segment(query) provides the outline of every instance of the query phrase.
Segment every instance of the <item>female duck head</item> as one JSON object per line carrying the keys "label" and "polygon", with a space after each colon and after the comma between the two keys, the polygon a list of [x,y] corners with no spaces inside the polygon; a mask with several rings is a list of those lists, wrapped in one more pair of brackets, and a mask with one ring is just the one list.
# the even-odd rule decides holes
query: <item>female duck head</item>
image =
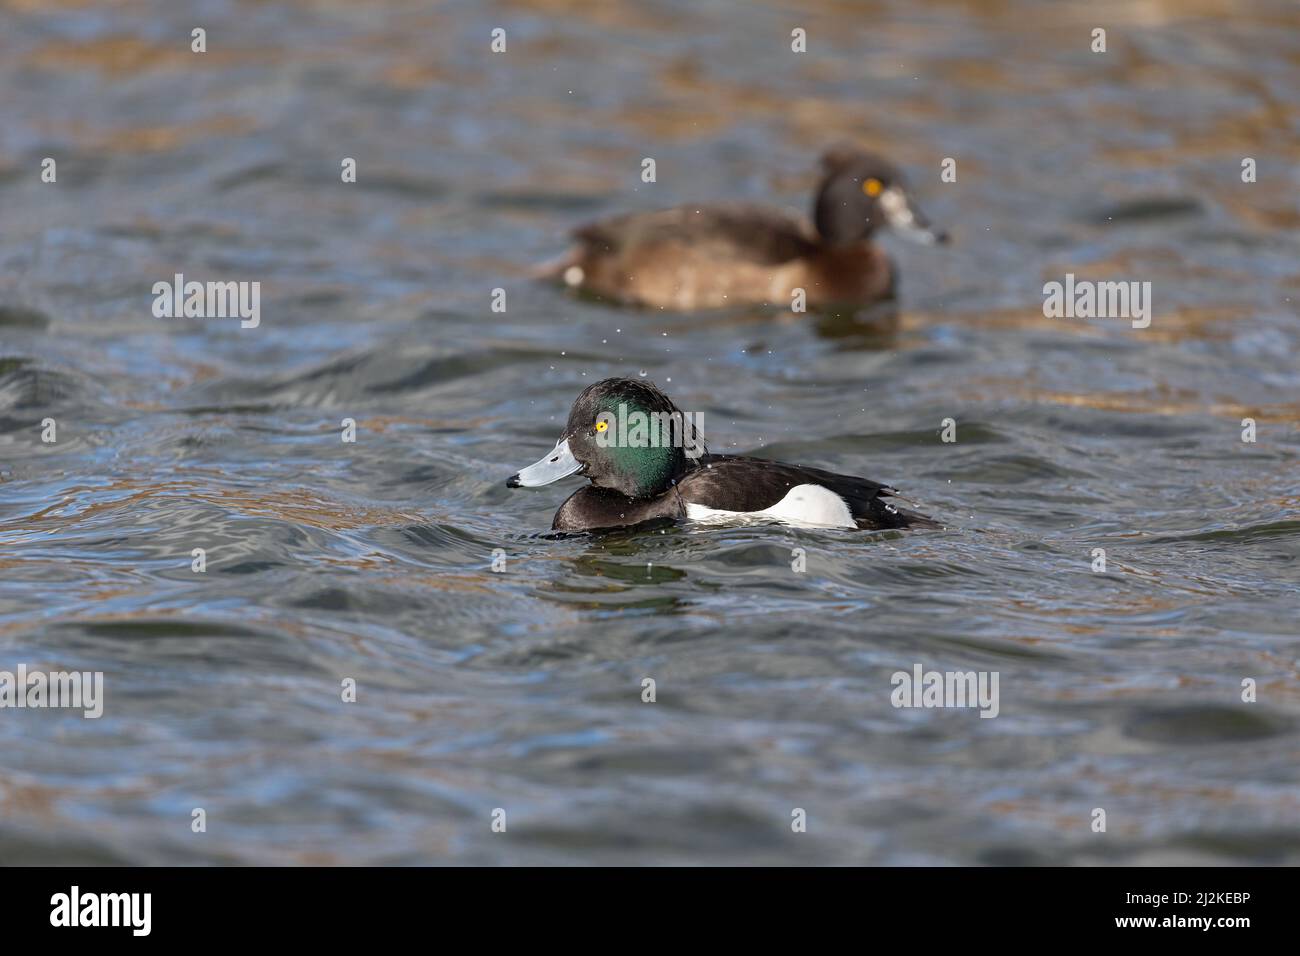
{"label": "female duck head", "polygon": [[885,159],[842,145],[829,151],[822,158],[823,178],[816,194],[814,208],[814,224],[822,240],[831,245],[843,245],[868,239],[879,226],[889,226],[906,238],[925,244],[947,242],[947,233],[936,232],[917,207],[902,174]]}
{"label": "female duck head", "polygon": [[613,489],[631,497],[647,497],[664,492],[704,451],[703,442],[696,429],[696,421],[677,408],[668,397],[650,382],[613,378],[592,384],[580,394],[572,407],[564,433],[551,453],[507,480],[508,487],[536,487],[579,472],[599,487]]}

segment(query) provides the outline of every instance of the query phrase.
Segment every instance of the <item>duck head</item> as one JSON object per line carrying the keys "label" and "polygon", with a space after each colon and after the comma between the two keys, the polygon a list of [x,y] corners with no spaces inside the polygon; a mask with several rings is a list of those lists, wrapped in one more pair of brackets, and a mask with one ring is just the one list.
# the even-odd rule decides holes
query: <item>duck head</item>
{"label": "duck head", "polygon": [[506,482],[508,487],[539,487],[579,473],[597,487],[613,489],[629,497],[649,497],[666,491],[706,451],[697,428],[698,417],[681,412],[664,393],[648,381],[611,377],[586,388],[575,401],[564,430],[554,449],[539,461],[519,471]]}
{"label": "duck head", "polygon": [[895,166],[882,158],[850,146],[838,146],[825,153],[821,161],[823,176],[815,197],[813,221],[822,240],[831,245],[843,245],[867,239],[879,227],[889,227],[904,237],[923,244],[945,243],[948,235],[933,229],[928,220],[919,210],[901,173]]}

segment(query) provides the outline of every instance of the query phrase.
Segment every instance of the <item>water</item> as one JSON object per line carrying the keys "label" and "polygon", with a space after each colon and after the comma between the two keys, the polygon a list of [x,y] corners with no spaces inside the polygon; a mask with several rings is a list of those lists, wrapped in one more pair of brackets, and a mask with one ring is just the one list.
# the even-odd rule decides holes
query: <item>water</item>
{"label": "water", "polygon": [[[0,668],[103,670],[107,702],[99,721],[63,711],[0,710],[0,861],[8,863],[1295,863],[1300,855],[1298,260],[1300,10],[1290,3],[812,3],[419,4],[145,2],[109,8],[5,0],[0,13]],[[845,136],[876,147],[910,170],[929,216],[955,236],[943,250],[888,243],[903,274],[897,325],[866,329],[786,315],[617,312],[528,281],[529,269],[563,250],[566,229],[596,215],[702,199],[747,199],[805,208],[818,151]],[[874,535],[758,527],[549,539],[542,532],[574,484],[510,492],[503,480],[550,448],[580,388],[604,376],[643,372],[706,422],[713,447],[802,462],[894,483],[949,531]],[[1154,322],[1043,318],[1042,284],[1065,276],[1151,281]],[[915,666],[1000,674],[1000,714],[893,708],[889,675]],[[153,317],[151,286],[180,272],[189,279],[261,281],[262,323]],[[207,26],[209,52],[188,51],[193,26]],[[507,54],[487,53],[494,26],[507,28]],[[39,182],[42,157],[57,157],[57,185]],[[808,30],[809,53],[788,52],[793,27]],[[642,157],[657,158],[658,183],[639,182]],[[1088,49],[1095,25],[1108,28],[1108,53]],[[958,159],[958,182],[938,181],[943,157]],[[357,159],[358,183],[340,183],[342,158]],[[507,290],[507,313],[488,311],[493,288]],[[1258,182],[1240,181],[1245,156],[1258,161]],[[1242,703],[1242,678],[1257,680],[1258,702]],[[791,833],[792,809],[806,810],[808,833]],[[340,441],[342,419],[356,419],[357,443]],[[191,572],[192,549],[206,549],[207,573]]]}

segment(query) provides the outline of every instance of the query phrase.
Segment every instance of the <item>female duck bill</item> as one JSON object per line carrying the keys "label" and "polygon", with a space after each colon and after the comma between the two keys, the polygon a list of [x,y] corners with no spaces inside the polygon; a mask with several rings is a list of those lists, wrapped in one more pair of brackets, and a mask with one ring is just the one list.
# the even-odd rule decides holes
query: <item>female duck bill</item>
{"label": "female duck bill", "polygon": [[897,186],[892,186],[882,191],[879,197],[879,202],[888,223],[900,236],[923,245],[943,244],[948,241],[948,233],[934,229],[928,219],[921,211],[905,190]]}
{"label": "female duck bill", "polygon": [[506,481],[509,488],[544,486],[578,472],[584,466],[572,454],[567,439],[561,439],[550,453],[537,462],[521,470]]}

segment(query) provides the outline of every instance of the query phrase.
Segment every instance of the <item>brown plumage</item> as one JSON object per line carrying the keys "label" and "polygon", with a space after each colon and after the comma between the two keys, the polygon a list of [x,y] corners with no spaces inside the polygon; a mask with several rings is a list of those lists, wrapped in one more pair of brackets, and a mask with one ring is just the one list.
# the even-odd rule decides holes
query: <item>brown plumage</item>
{"label": "brown plumage", "polygon": [[893,297],[895,273],[886,254],[871,240],[877,227],[890,224],[923,242],[942,241],[910,202],[902,177],[888,162],[848,147],[838,147],[822,157],[823,176],[815,193],[813,221],[767,206],[743,203],[688,205],[652,212],[626,214],[583,226],[574,232],[577,244],[565,258],[546,273],[581,292],[618,304],[690,310],[752,305],[791,307],[796,289],[803,289],[809,310],[863,305]]}

